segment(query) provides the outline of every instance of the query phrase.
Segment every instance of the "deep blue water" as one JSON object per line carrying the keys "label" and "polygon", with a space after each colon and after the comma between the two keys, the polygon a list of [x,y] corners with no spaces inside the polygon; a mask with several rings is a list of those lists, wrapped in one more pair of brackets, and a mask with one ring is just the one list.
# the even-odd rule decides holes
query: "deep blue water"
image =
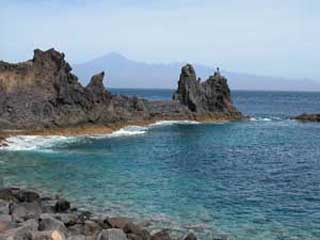
{"label": "deep blue water", "polygon": [[[300,123],[287,118],[305,112],[320,112],[320,93],[266,92],[234,91],[233,98],[236,106],[244,113],[252,116],[251,121],[216,124],[171,124],[154,126],[146,128],[133,128],[118,132],[115,136],[74,138],[70,139],[16,139],[11,150],[0,152],[0,175],[5,185],[27,185],[53,192],[59,191],[82,206],[110,215],[124,215],[152,221],[151,228],[168,227],[178,235],[187,229],[195,231],[204,239],[211,239],[213,234],[219,233],[228,234],[234,239],[248,240],[259,239],[273,240],[320,239],[320,123]],[[169,90],[122,90],[112,89],[114,93],[142,96],[152,99],[168,99],[173,92]]]}

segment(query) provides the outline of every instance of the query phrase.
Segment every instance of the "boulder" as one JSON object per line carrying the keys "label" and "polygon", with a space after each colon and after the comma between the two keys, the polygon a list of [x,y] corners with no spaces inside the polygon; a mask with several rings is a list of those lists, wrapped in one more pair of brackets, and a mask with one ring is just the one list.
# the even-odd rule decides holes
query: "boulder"
{"label": "boulder", "polygon": [[144,229],[143,229],[139,226],[131,222],[129,222],[123,227],[123,231],[128,235],[131,235],[131,237],[128,237],[132,239],[149,240],[151,236],[150,236],[149,232]]}
{"label": "boulder", "polygon": [[161,231],[156,233],[151,236],[151,240],[171,240],[171,239],[167,231],[163,230]]}
{"label": "boulder", "polygon": [[24,202],[20,203],[15,203],[10,205],[9,208],[10,212],[9,213],[11,214],[14,221],[21,222],[28,220],[28,219],[37,218],[40,216],[41,212],[41,208],[39,202]]}
{"label": "boulder", "polygon": [[19,190],[20,189],[12,188],[1,188],[0,191],[0,199],[6,201],[17,202],[18,200],[16,196],[16,194]]}
{"label": "boulder", "polygon": [[74,235],[69,237],[68,236],[67,240],[89,240],[83,235]]}
{"label": "boulder", "polygon": [[71,206],[70,202],[64,199],[61,199],[57,200],[57,201],[54,208],[56,212],[65,212],[71,208]]}
{"label": "boulder", "polygon": [[111,228],[111,229],[102,230],[98,237],[97,236],[97,240],[127,240],[126,234],[120,229]]}
{"label": "boulder", "polygon": [[0,234],[6,231],[12,226],[12,221],[10,220],[12,220],[10,215],[1,215],[0,213]]}
{"label": "boulder", "polygon": [[50,231],[34,232],[32,234],[32,240],[64,240],[66,239],[63,233],[56,230],[52,231]]}
{"label": "boulder", "polygon": [[197,238],[194,233],[189,233],[182,238],[184,240],[197,240]]}
{"label": "boulder", "polygon": [[38,230],[41,231],[58,231],[62,233],[66,236],[67,236],[67,229],[64,224],[60,221],[52,217],[48,214],[42,214],[39,219],[39,225]]}
{"label": "boulder", "polygon": [[4,214],[8,214],[9,213],[8,204],[9,206],[8,202],[0,199],[0,215]]}
{"label": "boulder", "polygon": [[22,224],[20,227],[12,229],[7,230],[4,234],[0,235],[3,239],[10,240],[32,240],[32,233],[37,231],[38,225],[37,221],[34,219],[30,219]]}
{"label": "boulder", "polygon": [[106,218],[104,221],[109,227],[114,228],[119,228],[123,229],[128,223],[130,223],[131,220],[129,218],[121,217],[113,217],[109,218]]}
{"label": "boulder", "polygon": [[63,222],[66,227],[68,227],[76,224],[80,222],[79,220],[79,216],[75,213],[55,213],[57,214],[52,214],[53,217],[62,222]]}
{"label": "boulder", "polygon": [[37,193],[33,191],[22,190],[20,191],[16,194],[17,199],[21,202],[28,202],[39,201],[40,199],[40,195]]}

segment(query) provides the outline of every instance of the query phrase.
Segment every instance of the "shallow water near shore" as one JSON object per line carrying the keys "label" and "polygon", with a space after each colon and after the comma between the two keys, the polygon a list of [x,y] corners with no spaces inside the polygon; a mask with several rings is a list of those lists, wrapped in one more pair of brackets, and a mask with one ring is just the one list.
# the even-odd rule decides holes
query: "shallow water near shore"
{"label": "shallow water near shore", "polygon": [[[320,123],[301,123],[287,118],[305,112],[320,112],[320,93],[253,92],[245,91],[232,91],[235,104],[242,112],[251,116],[250,121],[211,124],[192,122],[163,122],[144,127],[132,126],[110,134],[95,136],[71,137],[16,137],[12,139],[8,149],[0,152],[0,175],[4,184],[30,186],[54,193],[60,192],[83,207],[102,214],[126,216],[134,217],[140,221],[151,220],[151,229],[170,228],[178,235],[186,230],[193,230],[203,239],[211,239],[212,233],[224,233],[235,239],[247,240],[260,239],[273,240],[320,239]],[[171,90],[125,90],[113,89],[115,93],[143,96],[152,99],[168,99],[171,95]]]}

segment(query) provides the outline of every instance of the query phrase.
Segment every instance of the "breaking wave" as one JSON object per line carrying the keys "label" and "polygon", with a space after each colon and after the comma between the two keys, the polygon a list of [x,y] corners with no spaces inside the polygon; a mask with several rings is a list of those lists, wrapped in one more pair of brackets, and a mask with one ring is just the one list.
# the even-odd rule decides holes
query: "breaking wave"
{"label": "breaking wave", "polygon": [[150,128],[155,127],[172,125],[177,124],[199,124],[199,122],[193,121],[160,121],[153,124],[151,124],[145,127],[139,126],[133,126],[135,125],[125,127],[113,132],[114,133],[106,134],[85,135],[77,136],[61,136],[53,135],[49,136],[33,135],[18,135],[10,137],[6,139],[7,146],[3,147],[4,150],[13,151],[37,151],[35,150],[49,151],[55,147],[59,147],[60,145],[76,143],[81,141],[85,139],[100,139],[104,138],[125,137],[134,136],[139,135],[146,134]]}
{"label": "breaking wave", "polygon": [[265,122],[278,121],[283,120],[279,117],[250,117],[250,121],[257,122]]}

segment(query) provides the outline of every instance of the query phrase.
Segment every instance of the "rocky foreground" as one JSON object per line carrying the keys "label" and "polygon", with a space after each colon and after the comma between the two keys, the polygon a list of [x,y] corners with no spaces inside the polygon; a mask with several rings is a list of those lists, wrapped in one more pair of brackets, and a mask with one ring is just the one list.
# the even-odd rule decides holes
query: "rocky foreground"
{"label": "rocky foreground", "polygon": [[[116,217],[94,218],[90,212],[84,211],[80,211],[72,207],[70,202],[58,196],[54,197],[45,197],[36,192],[14,188],[4,188],[0,190],[0,240],[62,240],[66,239],[71,240],[172,240],[167,231],[163,230],[152,234],[142,227],[133,223],[129,218]],[[179,239],[184,240],[196,240],[197,238],[193,233],[189,233]],[[218,240],[223,238],[214,238]]]}
{"label": "rocky foreground", "polygon": [[201,121],[242,119],[243,116],[233,105],[226,78],[218,72],[211,76],[205,81],[198,79],[192,65],[187,65],[182,68],[178,84],[178,88],[171,101],[149,101],[141,98],[114,95],[106,89],[103,83],[104,71],[93,76],[89,84],[85,88],[81,85],[77,77],[73,74],[70,66],[65,60],[64,54],[52,49],[45,51],[35,49],[33,59],[17,64],[13,64],[0,61],[0,130],[20,130],[27,131],[69,128],[75,128],[89,126],[117,127],[135,123],[152,122],[159,120],[197,120]]}

